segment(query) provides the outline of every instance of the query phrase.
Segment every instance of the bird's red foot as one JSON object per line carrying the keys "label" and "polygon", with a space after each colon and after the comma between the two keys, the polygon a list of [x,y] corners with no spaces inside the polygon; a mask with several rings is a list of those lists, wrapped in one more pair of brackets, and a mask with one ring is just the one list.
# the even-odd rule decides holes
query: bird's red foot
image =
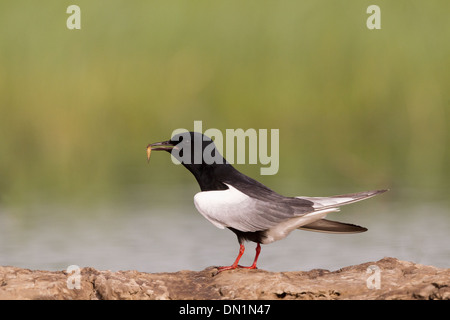
{"label": "bird's red foot", "polygon": [[232,270],[238,268],[238,266],[231,265],[233,266],[225,266],[219,267],[217,268],[219,273],[223,271],[230,270]]}
{"label": "bird's red foot", "polygon": [[243,244],[240,244],[240,247],[239,254],[235,262],[230,266],[226,266],[218,267],[218,271],[219,273],[223,271],[237,269],[235,268],[252,269],[257,269],[256,265],[260,251],[261,251],[260,245],[261,244],[257,243],[256,252],[255,258],[253,264],[250,266],[244,266],[238,265],[238,263],[240,259],[244,252],[245,248]]}
{"label": "bird's red foot", "polygon": [[249,269],[259,269],[255,266],[257,265],[247,266],[242,266],[238,265],[238,268]]}
{"label": "bird's red foot", "polygon": [[239,265],[235,266],[236,265],[232,265],[230,266],[226,266],[218,267],[218,272],[227,271],[225,270],[242,269],[259,269],[255,266],[257,265],[247,266],[243,266]]}

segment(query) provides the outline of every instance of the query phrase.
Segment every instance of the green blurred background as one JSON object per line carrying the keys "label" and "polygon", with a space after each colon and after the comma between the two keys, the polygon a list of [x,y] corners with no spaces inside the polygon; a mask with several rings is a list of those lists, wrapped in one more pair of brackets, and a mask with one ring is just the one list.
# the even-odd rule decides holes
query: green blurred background
{"label": "green blurred background", "polygon": [[[179,128],[193,129],[193,120],[203,120],[203,128],[280,129],[280,170],[276,176],[259,176],[260,165],[238,165],[239,169],[286,195],[321,195],[390,187],[390,198],[410,197],[423,200],[447,199],[449,190],[450,150],[449,114],[450,104],[450,1],[184,1],[32,1],[0,1],[0,205],[4,207],[53,202],[87,204],[100,201],[139,201],[145,205],[160,198],[156,193],[187,185],[189,196],[198,190],[189,172],[173,165],[167,154],[154,154],[149,166],[144,155],[147,143],[169,139],[172,130]],[[368,30],[366,9],[371,3],[381,6],[381,30]],[[75,3],[81,7],[81,30],[68,30],[66,7]]]}

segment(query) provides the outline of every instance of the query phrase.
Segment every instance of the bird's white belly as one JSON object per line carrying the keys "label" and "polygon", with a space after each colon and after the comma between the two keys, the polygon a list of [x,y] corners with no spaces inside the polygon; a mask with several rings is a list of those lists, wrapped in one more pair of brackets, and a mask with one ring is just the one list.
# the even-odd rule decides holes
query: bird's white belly
{"label": "bird's white belly", "polygon": [[198,211],[209,221],[219,228],[223,229],[226,227],[232,227],[235,225],[239,224],[239,212],[245,210],[248,206],[252,205],[252,201],[250,201],[250,197],[240,191],[229,185],[226,185],[230,188],[226,190],[208,191],[198,192],[194,197],[194,203]]}

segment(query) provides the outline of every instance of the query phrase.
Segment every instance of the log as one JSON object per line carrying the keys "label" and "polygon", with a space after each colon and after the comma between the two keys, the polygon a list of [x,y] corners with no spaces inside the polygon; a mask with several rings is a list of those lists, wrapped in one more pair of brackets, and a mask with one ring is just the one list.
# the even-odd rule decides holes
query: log
{"label": "log", "polygon": [[424,299],[450,299],[450,269],[438,268],[390,258],[384,258],[380,260],[347,267],[334,271],[315,269],[309,271],[277,272],[258,270],[237,269],[218,273],[216,267],[209,267],[201,271],[182,271],[171,273],[146,273],[135,271],[102,271],[88,267],[80,269],[79,278],[79,290],[74,285],[74,274],[69,274],[65,271],[46,271],[32,270],[9,266],[0,267],[0,299],[39,299],[115,300],[127,299],[176,300],[230,300],[237,299],[280,300],[303,299],[313,300],[356,299],[386,300],[395,299],[407,300]]}

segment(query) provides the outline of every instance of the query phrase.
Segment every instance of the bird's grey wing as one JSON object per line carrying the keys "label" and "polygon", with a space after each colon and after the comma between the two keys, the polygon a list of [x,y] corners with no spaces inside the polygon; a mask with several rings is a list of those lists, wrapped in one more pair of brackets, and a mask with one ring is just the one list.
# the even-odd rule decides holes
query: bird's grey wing
{"label": "bird's grey wing", "polygon": [[[332,208],[337,208],[342,205],[346,205],[370,198],[388,190],[377,190],[373,191],[361,192],[356,193],[325,197],[297,197],[297,198],[313,202],[313,208],[316,210],[326,210]],[[298,229],[321,232],[332,233],[355,233],[367,231],[367,229],[356,225],[323,219],[320,219],[309,224],[301,226]]]}
{"label": "bird's grey wing", "polygon": [[290,202],[288,197],[284,202],[283,200],[277,201],[264,201],[249,197],[245,205],[244,204],[245,210],[240,210],[236,213],[235,218],[231,227],[244,232],[252,232],[266,230],[272,228],[281,223],[295,217],[301,216],[314,211],[312,207],[293,206],[291,200]]}
{"label": "bird's grey wing", "polygon": [[251,178],[245,175],[238,171],[234,169],[231,173],[226,176],[221,177],[221,181],[223,181],[227,186],[231,185],[243,193],[253,198],[266,202],[284,202],[286,205],[286,202],[290,202],[290,205],[297,207],[299,209],[312,207],[313,203],[312,201],[298,197],[286,197],[274,191],[258,181]]}
{"label": "bird's grey wing", "polygon": [[386,190],[376,190],[374,191],[368,191],[349,194],[339,195],[327,197],[306,197],[302,196],[297,198],[303,200],[312,201],[314,209],[319,210],[338,207],[342,205],[346,205],[370,198],[376,195],[388,191]]}
{"label": "bird's grey wing", "polygon": [[227,184],[228,190],[206,191],[197,193],[194,198],[194,202],[199,212],[207,219],[219,228],[231,227],[243,232],[253,232],[266,230],[275,226],[282,222],[294,217],[303,215],[315,210],[310,206],[304,206],[301,200],[294,198],[288,198],[282,197],[275,200],[266,201],[251,197],[232,186]]}

